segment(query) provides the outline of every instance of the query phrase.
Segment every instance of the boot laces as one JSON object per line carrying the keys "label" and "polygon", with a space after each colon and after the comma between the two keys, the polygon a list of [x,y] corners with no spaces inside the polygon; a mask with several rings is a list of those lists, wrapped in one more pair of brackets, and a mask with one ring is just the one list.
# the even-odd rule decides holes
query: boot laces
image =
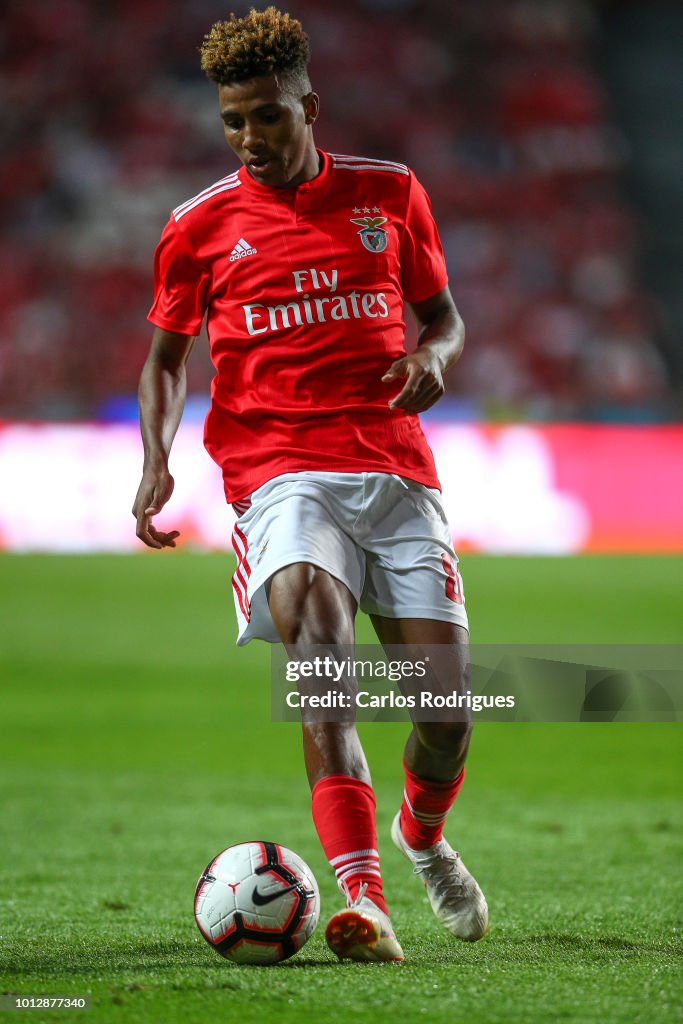
{"label": "boot laces", "polygon": [[429,858],[425,858],[423,863],[417,863],[413,869],[414,874],[422,877],[425,882],[429,882],[437,895],[441,898],[447,896],[460,897],[464,895],[465,882],[461,874],[459,866],[460,859],[459,854],[444,844],[439,842]]}
{"label": "boot laces", "polygon": [[360,885],[358,893],[354,900],[352,896],[348,885],[344,880],[340,880],[339,886],[346,899],[347,908],[352,908],[358,906],[364,897],[368,887],[368,883],[363,883]]}

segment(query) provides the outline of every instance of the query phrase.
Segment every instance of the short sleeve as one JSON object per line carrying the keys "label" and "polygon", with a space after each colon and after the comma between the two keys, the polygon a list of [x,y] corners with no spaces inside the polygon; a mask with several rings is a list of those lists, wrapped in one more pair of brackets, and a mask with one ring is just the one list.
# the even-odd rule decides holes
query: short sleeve
{"label": "short sleeve", "polygon": [[163,329],[183,334],[195,336],[199,333],[205,312],[209,287],[209,275],[206,268],[198,261],[185,234],[171,217],[164,230],[154,255],[154,301],[148,316],[150,322]]}
{"label": "short sleeve", "polygon": [[410,177],[410,189],[405,226],[400,248],[401,275],[404,297],[406,301],[411,303],[423,301],[441,291],[448,284],[448,278],[443,251],[437,227],[432,214],[431,203],[423,187],[411,172]]}

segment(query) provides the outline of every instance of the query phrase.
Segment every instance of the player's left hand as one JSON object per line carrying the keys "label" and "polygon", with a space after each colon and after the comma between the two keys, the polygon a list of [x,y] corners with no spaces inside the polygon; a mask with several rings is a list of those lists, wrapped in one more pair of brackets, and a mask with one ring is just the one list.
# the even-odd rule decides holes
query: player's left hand
{"label": "player's left hand", "polygon": [[402,409],[408,413],[420,413],[430,408],[441,398],[445,391],[440,362],[436,355],[425,346],[394,362],[381,379],[386,383],[398,379],[405,378],[405,384],[401,390],[388,404],[391,409]]}

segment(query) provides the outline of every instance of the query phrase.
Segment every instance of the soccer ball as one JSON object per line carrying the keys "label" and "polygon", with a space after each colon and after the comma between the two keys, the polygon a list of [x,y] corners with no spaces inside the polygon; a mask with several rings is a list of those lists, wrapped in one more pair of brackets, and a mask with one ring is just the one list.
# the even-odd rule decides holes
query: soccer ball
{"label": "soccer ball", "polygon": [[310,869],[300,857],[287,848],[271,842],[260,841],[240,844],[225,849],[210,862],[200,877],[195,890],[194,913],[199,930],[206,940],[219,954],[236,963],[265,965],[279,962],[293,956],[305,943],[314,931],[319,918],[320,900],[317,883]]}

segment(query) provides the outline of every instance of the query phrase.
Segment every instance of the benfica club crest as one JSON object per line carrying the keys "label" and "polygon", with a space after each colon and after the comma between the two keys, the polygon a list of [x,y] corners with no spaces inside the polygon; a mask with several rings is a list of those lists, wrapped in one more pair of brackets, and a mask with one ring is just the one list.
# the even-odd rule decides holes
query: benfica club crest
{"label": "benfica club crest", "polygon": [[358,233],[364,247],[371,252],[379,253],[385,250],[387,245],[388,239],[387,232],[380,227],[387,221],[387,217],[376,217],[367,216],[358,218],[351,218],[351,222],[362,227]]}

